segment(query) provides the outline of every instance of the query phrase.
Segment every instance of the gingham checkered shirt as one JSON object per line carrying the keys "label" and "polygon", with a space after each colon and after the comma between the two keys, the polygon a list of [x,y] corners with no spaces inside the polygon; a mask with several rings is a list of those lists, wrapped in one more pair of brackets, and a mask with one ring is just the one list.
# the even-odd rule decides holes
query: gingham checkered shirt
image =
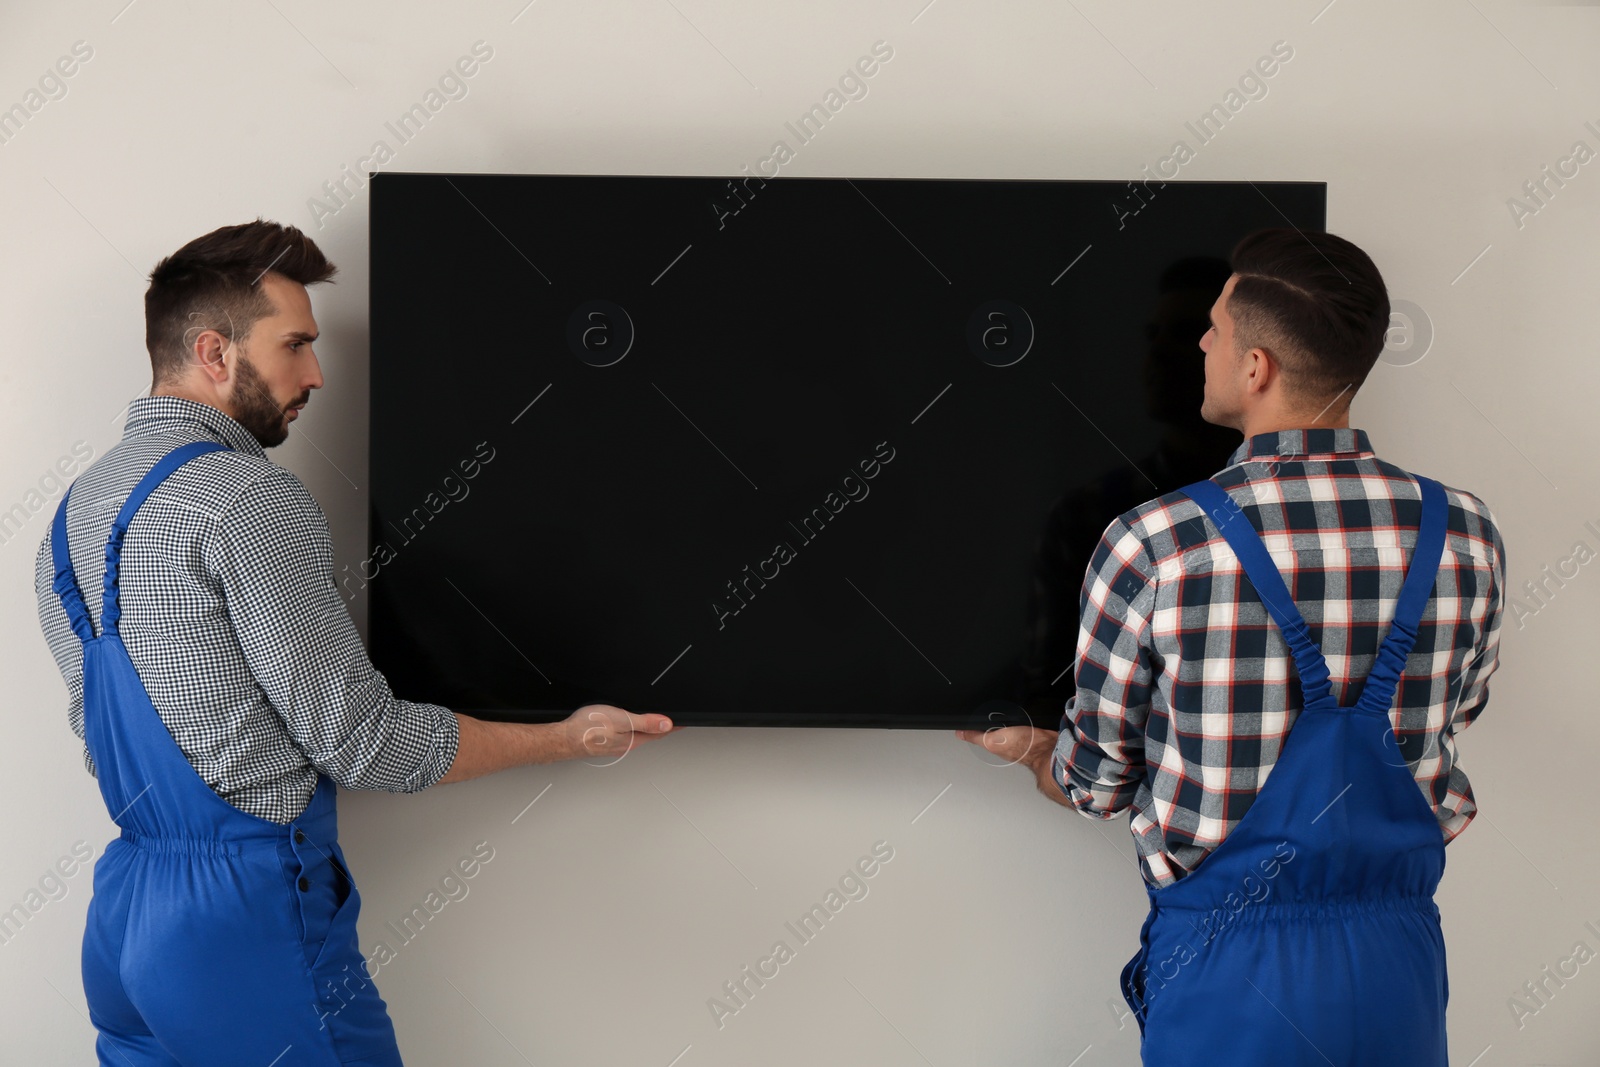
{"label": "gingham checkered shirt", "polygon": [[[1228,543],[1195,502],[1174,491],[1127,512],[1108,525],[1089,563],[1080,599],[1080,624],[1075,663],[1077,693],[1067,704],[1053,761],[1055,778],[1074,807],[1097,819],[1127,811],[1145,881],[1162,888],[1194,870],[1242,818],[1264,784],[1304,701],[1291,653]],[[1260,534],[1327,663],[1339,705],[1353,706],[1390,625],[1420,521],[1420,488],[1413,475],[1374,456],[1366,432],[1351,428],[1310,428],[1255,435],[1241,445],[1214,477]],[[1401,752],[1438,818],[1446,843],[1462,832],[1476,811],[1469,782],[1458,762],[1454,738],[1481,714],[1496,667],[1505,575],[1504,545],[1489,508],[1473,494],[1447,487],[1449,525],[1439,571],[1391,711]]]}
{"label": "gingham checkered shirt", "polygon": [[[138,480],[174,447],[199,440],[219,441],[233,450],[203,454],[180,467],[155,489],[133,518],[123,545],[120,577],[121,635],[133,665],[178,747],[208,786],[240,810],[282,824],[299,817],[311,799],[319,771],[343,788],[414,792],[439,781],[455,760],[459,723],[442,706],[398,700],[369,660],[334,580],[331,543],[324,512],[296,475],[268,460],[260,443],[240,424],[214,407],[175,397],[144,397],[129,406],[123,439],[75,480],[66,517],[69,551],[81,590],[98,634],[105,545],[112,520]],[[35,562],[40,624],[68,687],[70,728],[83,739],[82,648],[55,593],[51,539],[48,529]],[[94,774],[93,760],[85,746],[84,765]]]}

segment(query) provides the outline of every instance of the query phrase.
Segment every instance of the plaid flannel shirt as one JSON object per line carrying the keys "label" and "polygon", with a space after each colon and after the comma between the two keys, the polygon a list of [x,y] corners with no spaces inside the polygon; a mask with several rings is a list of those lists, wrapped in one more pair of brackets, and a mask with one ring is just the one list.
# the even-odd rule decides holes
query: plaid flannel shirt
{"label": "plaid flannel shirt", "polygon": [[[1102,820],[1127,810],[1145,881],[1163,888],[1195,869],[1243,817],[1269,774],[1304,701],[1289,649],[1225,539],[1192,500],[1173,491],[1125,513],[1107,527],[1091,559],[1082,589],[1075,669],[1078,692],[1067,704],[1053,761],[1054,775],[1073,807]],[[1374,456],[1365,430],[1315,427],[1259,434],[1242,443],[1214,478],[1259,532],[1328,664],[1334,696],[1342,706],[1354,705],[1391,621],[1420,520],[1420,488],[1413,475]],[[1481,714],[1496,665],[1505,575],[1504,545],[1489,508],[1471,493],[1447,487],[1449,525],[1438,575],[1390,715],[1401,751],[1450,842],[1477,811],[1453,739]]]}

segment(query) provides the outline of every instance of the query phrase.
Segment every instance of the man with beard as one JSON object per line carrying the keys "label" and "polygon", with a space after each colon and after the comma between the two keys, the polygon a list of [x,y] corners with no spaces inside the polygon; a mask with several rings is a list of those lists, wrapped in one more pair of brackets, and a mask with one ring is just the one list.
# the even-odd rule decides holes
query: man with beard
{"label": "man with beard", "polygon": [[123,439],[75,480],[39,549],[35,581],[42,627],[68,687],[70,726],[85,743],[85,760],[121,833],[97,861],[81,959],[84,983],[102,1065],[207,1065],[225,1062],[400,1064],[393,1028],[356,943],[359,899],[337,838],[334,787],[411,792],[515,766],[620,750],[673,732],[668,719],[594,704],[552,724],[493,723],[396,697],[370,662],[334,582],[330,533],[318,503],[292,473],[266,459],[324,379],[313,346],[319,335],[305,286],[331,279],[336,269],[298,229],[258,220],[201,236],[155,266],[145,298],[146,342],[154,370],[151,394],[130,404]]}

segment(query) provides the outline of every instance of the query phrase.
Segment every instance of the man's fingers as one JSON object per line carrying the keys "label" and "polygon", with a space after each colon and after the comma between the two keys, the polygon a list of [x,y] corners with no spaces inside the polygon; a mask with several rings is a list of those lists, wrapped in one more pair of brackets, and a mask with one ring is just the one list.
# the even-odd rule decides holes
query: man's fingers
{"label": "man's fingers", "polygon": [[1006,727],[994,731],[990,731],[985,740],[990,750],[1007,757],[1019,756],[1028,750],[1030,739],[1028,727]]}
{"label": "man's fingers", "polygon": [[1006,727],[983,730],[961,730],[956,733],[963,740],[1000,755],[1005,756],[1026,747],[1025,728],[1015,727]]}
{"label": "man's fingers", "polygon": [[983,730],[960,730],[956,731],[958,737],[963,740],[986,747],[992,747],[1012,743],[1020,727],[996,727]]}
{"label": "man's fingers", "polygon": [[657,734],[670,732],[672,725],[671,719],[664,715],[655,713],[638,714],[628,713],[628,725],[634,732],[648,734]]}
{"label": "man's fingers", "polygon": [[575,717],[581,718],[589,733],[609,732],[619,734],[629,733],[660,734],[671,732],[674,728],[669,717],[658,713],[635,714],[614,706],[599,704],[584,706]]}

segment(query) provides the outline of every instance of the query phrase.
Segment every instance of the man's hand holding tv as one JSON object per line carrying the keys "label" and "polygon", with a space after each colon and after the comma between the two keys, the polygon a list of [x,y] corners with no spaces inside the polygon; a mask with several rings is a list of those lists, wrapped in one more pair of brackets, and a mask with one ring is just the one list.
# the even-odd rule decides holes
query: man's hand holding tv
{"label": "man's hand holding tv", "polygon": [[596,704],[580,707],[563,721],[535,724],[481,720],[458,712],[459,736],[457,751],[449,772],[440,779],[441,783],[464,781],[512,767],[596,756],[613,764],[637,746],[679,730],[667,716],[656,713],[636,714],[608,705]]}
{"label": "man's hand holding tv", "polygon": [[1022,765],[1034,775],[1039,790],[1052,800],[1065,806],[1071,803],[1054,777],[1052,759],[1060,732],[1029,726],[1012,726],[977,730],[959,730],[955,733],[960,739],[976,745],[998,756],[1008,763]]}
{"label": "man's hand holding tv", "polygon": [[655,713],[635,714],[613,706],[594,704],[579,708],[561,724],[566,730],[572,746],[572,758],[598,757],[615,761],[638,746],[685,728],[673,725],[667,716]]}

